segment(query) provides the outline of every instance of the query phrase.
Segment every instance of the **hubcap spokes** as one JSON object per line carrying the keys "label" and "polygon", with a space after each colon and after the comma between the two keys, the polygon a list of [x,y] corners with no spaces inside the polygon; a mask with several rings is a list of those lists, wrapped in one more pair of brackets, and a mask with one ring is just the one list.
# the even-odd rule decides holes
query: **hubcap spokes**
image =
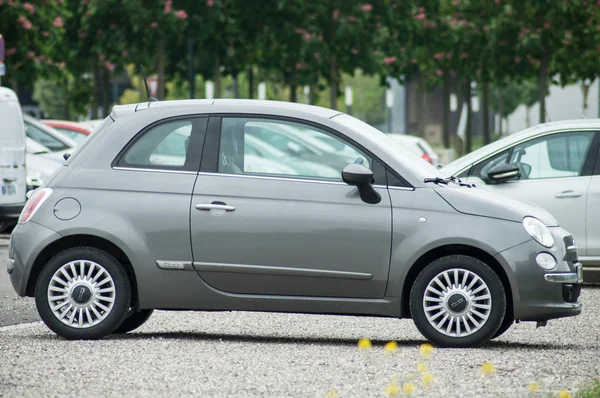
{"label": "hubcap spokes", "polygon": [[102,322],[110,313],[113,307],[116,296],[114,281],[108,272],[100,265],[94,262],[86,260],[77,260],[65,264],[54,273],[49,284],[47,293],[49,306],[54,316],[64,324],[74,328],[89,328]]}
{"label": "hubcap spokes", "polygon": [[423,308],[428,321],[437,331],[447,336],[456,337],[463,337],[471,335],[481,329],[485,324],[490,314],[492,306],[492,298],[487,284],[476,274],[466,269],[454,268],[442,272],[435,276],[426,287],[423,303]]}

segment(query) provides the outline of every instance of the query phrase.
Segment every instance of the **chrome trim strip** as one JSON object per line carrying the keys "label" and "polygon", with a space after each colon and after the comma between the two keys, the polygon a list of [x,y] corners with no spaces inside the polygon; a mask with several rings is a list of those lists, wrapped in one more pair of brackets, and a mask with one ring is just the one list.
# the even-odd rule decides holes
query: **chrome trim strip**
{"label": "chrome trim strip", "polygon": [[313,277],[324,278],[350,279],[357,280],[369,280],[373,278],[373,275],[369,273],[364,273],[326,270],[318,269],[312,269],[272,266],[251,265],[241,264],[214,263],[210,262],[194,262],[193,265],[198,272],[223,272],[249,274],[267,275],[288,276]]}
{"label": "chrome trim strip", "polygon": [[544,277],[546,281],[554,283],[570,283],[572,284],[581,283],[576,273],[553,273],[551,274],[545,274]]}
{"label": "chrome trim strip", "polygon": [[197,175],[216,176],[234,177],[243,178],[262,179],[266,180],[287,181],[295,182],[316,183],[326,184],[333,185],[347,185],[346,183],[337,181],[332,181],[316,180],[300,178],[292,178],[280,177],[264,176],[244,174],[237,174],[217,173],[201,172]]}
{"label": "chrome trim strip", "polygon": [[[388,186],[387,188],[391,190],[396,190],[409,191],[413,191],[416,189],[413,187],[404,187]],[[385,186],[376,186],[379,187],[385,188]]]}
{"label": "chrome trim strip", "polygon": [[165,173],[178,174],[187,174],[196,175],[197,173],[192,171],[178,170],[156,169],[139,168],[121,167],[114,167],[111,169],[116,170],[132,171],[151,172]]}
{"label": "chrome trim strip", "polygon": [[577,251],[577,246],[575,245],[571,245],[566,248],[569,251]]}
{"label": "chrome trim strip", "polygon": [[583,282],[583,268],[581,264],[577,263],[575,266],[576,272],[570,273],[549,273],[544,275],[545,280],[549,282],[556,283],[562,283],[579,284]]}
{"label": "chrome trim strip", "polygon": [[[222,176],[231,177],[248,178],[270,180],[295,182],[314,183],[326,184],[333,185],[339,185],[350,186],[344,182],[336,181],[332,181],[318,180],[303,178],[294,178],[280,177],[266,176],[243,174],[214,173],[209,172],[199,172],[198,175],[213,176]],[[408,187],[389,187],[382,185],[377,184],[372,186],[375,188],[386,189],[407,190],[412,191],[415,189]]]}
{"label": "chrome trim strip", "polygon": [[174,270],[195,271],[191,261],[181,261],[161,260],[157,260],[156,263],[159,268],[167,270]]}

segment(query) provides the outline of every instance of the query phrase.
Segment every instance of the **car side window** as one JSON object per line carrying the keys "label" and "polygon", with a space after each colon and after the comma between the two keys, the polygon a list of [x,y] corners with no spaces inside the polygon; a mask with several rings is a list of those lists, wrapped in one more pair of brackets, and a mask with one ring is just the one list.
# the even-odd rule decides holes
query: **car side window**
{"label": "car side window", "polygon": [[69,149],[69,147],[51,135],[34,126],[30,124],[26,123],[25,125],[26,129],[26,136],[43,145],[48,148],[52,151],[60,151],[64,150]]}
{"label": "car side window", "polygon": [[469,176],[475,176],[485,180],[489,171],[498,164],[503,163],[516,164],[520,170],[519,180],[570,177],[580,176],[595,132],[575,132],[554,134],[531,140],[517,145],[511,149],[502,152],[474,166]]}
{"label": "car side window", "polygon": [[554,134],[547,136],[518,145],[513,150],[511,155],[510,162],[518,165],[521,170],[520,179],[538,179],[568,177],[573,177],[580,176],[582,171],[585,160],[595,132],[582,132],[580,133],[566,133]]}
{"label": "car side window", "polygon": [[181,168],[185,165],[188,153],[188,147],[192,129],[192,121],[186,120],[179,120],[163,123],[149,129],[129,147],[118,164],[120,166],[146,167],[145,166],[155,167],[159,166],[173,168]]}
{"label": "car side window", "polygon": [[344,167],[351,163],[360,163],[371,169],[373,163],[371,158],[346,141],[335,135],[315,127],[287,121],[268,119],[232,117],[222,119],[218,167],[218,173],[279,176],[286,177],[342,181],[341,173]]}

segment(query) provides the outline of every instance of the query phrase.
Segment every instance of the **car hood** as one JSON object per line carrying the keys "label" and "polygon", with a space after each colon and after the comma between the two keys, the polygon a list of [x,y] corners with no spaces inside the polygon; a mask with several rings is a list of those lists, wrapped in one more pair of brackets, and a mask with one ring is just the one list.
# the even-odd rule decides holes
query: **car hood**
{"label": "car hood", "polygon": [[529,216],[535,217],[548,226],[559,226],[557,220],[548,212],[537,206],[511,198],[501,194],[475,188],[457,187],[441,187],[433,189],[456,210],[461,213],[479,216],[501,219],[510,221],[521,222],[524,217]]}

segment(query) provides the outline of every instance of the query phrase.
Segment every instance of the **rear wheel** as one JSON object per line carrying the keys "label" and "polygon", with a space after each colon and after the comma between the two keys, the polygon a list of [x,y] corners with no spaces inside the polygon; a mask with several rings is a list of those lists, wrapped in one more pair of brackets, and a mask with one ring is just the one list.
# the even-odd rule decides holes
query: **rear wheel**
{"label": "rear wheel", "polygon": [[124,320],[120,326],[112,333],[117,334],[122,334],[127,333],[136,329],[143,325],[149,318],[152,314],[154,310],[152,309],[148,309],[135,312]]}
{"label": "rear wheel", "polygon": [[429,340],[437,345],[449,347],[466,347],[477,346],[490,340],[499,329],[504,319],[506,310],[506,300],[504,287],[497,275],[490,267],[481,261],[472,257],[461,255],[452,255],[436,260],[424,268],[414,282],[410,296],[410,306],[412,317],[419,331]]}
{"label": "rear wheel", "polygon": [[129,308],[131,299],[131,288],[127,275],[119,262],[107,252],[91,247],[77,247],[63,251],[55,256],[43,267],[36,284],[35,296],[36,306],[41,318],[48,327],[57,334],[68,339],[97,339],[112,333],[123,321]]}

